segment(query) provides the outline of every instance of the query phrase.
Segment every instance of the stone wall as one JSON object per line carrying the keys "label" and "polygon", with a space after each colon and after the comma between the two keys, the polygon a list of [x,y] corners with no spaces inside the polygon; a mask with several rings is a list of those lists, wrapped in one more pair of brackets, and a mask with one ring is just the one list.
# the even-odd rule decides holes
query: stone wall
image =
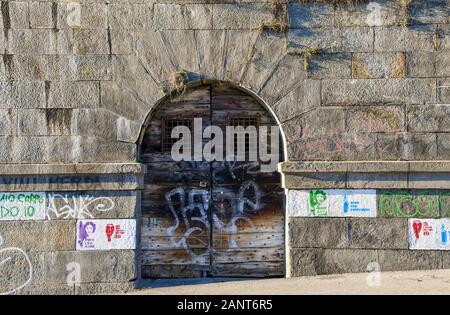
{"label": "stone wall", "polygon": [[[90,194],[111,198],[120,206],[117,211],[94,214],[95,218],[122,219],[135,218],[139,224],[142,170],[138,162],[141,133],[152,111],[161,99],[174,88],[171,78],[182,69],[187,73],[187,86],[210,81],[225,81],[242,87],[259,96],[276,116],[284,132],[287,162],[281,166],[285,189],[289,190],[334,189],[449,190],[450,124],[449,114],[450,90],[450,2],[446,0],[415,0],[405,9],[398,0],[362,1],[350,6],[339,1],[282,2],[242,0],[138,0],[18,1],[1,1],[0,32],[0,121],[0,185],[2,193],[23,192]],[[379,262],[382,270],[413,268],[439,268],[448,266],[446,251],[410,251],[408,243],[408,216],[399,217],[345,218],[290,217],[288,203],[288,270],[294,275],[365,271],[368,263]],[[76,221],[76,217],[0,221],[3,247],[18,247],[28,255],[34,270],[31,282],[13,293],[43,292],[74,293],[128,289],[139,276],[135,258],[139,255],[138,247],[128,250],[76,251]],[[0,281],[0,293],[16,289],[28,279],[27,262],[18,260]],[[82,262],[82,287],[67,286],[68,266],[72,262]],[[11,277],[18,283],[9,285]]]}

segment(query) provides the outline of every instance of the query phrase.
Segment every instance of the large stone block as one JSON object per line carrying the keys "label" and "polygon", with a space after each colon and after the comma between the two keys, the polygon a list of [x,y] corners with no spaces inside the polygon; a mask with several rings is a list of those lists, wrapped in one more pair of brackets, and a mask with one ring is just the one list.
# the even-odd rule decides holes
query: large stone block
{"label": "large stone block", "polygon": [[150,28],[152,24],[152,20],[153,12],[151,5],[143,4],[129,4],[115,3],[109,5],[109,12],[110,16],[109,25],[112,29],[143,29]]}
{"label": "large stone block", "polygon": [[116,140],[117,132],[116,125],[116,121],[119,117],[107,110],[99,108],[100,109],[74,109],[72,117],[72,134],[78,136],[95,137],[111,141]]}
{"label": "large stone block", "polygon": [[411,270],[426,270],[441,269],[441,252],[437,251],[423,251],[401,250],[378,250],[379,259],[379,263],[381,267],[381,271],[388,271]]}
{"label": "large stone block", "polygon": [[22,136],[18,137],[15,137],[13,143],[11,151],[12,159],[17,163],[45,163],[48,157],[46,149],[46,141],[44,137],[32,136]]}
{"label": "large stone block", "polygon": [[437,103],[442,104],[450,104],[450,79],[439,79],[437,82]]}
{"label": "large stone block", "polygon": [[[29,12],[29,6],[28,2],[24,1],[9,1],[7,4],[8,7],[7,10],[9,18],[10,27],[16,29],[27,29],[30,27]],[[6,8],[1,8],[5,11]]]}
{"label": "large stone block", "polygon": [[113,58],[115,57],[104,55],[52,55],[47,57],[47,61],[46,78],[49,80],[61,81],[68,80],[111,80],[113,77]]}
{"label": "large stone block", "polygon": [[406,57],[407,77],[434,77],[436,74],[436,53],[432,52],[414,51],[407,53]]}
{"label": "large stone block", "polygon": [[299,276],[312,276],[326,274],[359,273],[368,271],[370,264],[378,262],[377,251],[373,250],[343,249],[291,249],[291,273],[294,277]]}
{"label": "large stone block", "polygon": [[46,115],[45,109],[18,109],[18,135],[27,135],[42,136],[47,134],[47,130]]}
{"label": "large stone block", "polygon": [[8,29],[8,45],[7,52],[13,54],[23,54],[27,55],[40,54],[57,54],[57,34],[54,30],[50,29]]}
{"label": "large stone block", "polygon": [[54,81],[48,84],[51,86],[49,87],[48,108],[95,108],[99,106],[100,91],[99,84],[93,81],[89,81],[85,82],[81,81],[77,82],[67,81],[62,81],[60,82]]}
{"label": "large stone block", "polygon": [[450,185],[449,183],[450,177],[450,173],[437,173],[433,174],[427,173],[411,173],[408,177],[408,188],[415,189],[450,189]]}
{"label": "large stone block", "polygon": [[347,113],[347,127],[349,131],[357,133],[372,132],[399,132],[405,130],[405,119],[404,108],[399,106],[366,106],[360,107],[350,108]]}
{"label": "large stone block", "polygon": [[281,38],[270,32],[261,32],[253,48],[253,54],[247,66],[241,82],[246,87],[255,92],[260,90],[272,72],[277,64],[286,53],[285,41]]}
{"label": "large stone block", "polygon": [[438,51],[436,54],[435,60],[436,68],[436,75],[439,77],[450,77],[450,50],[445,50],[443,51]]}
{"label": "large stone block", "polygon": [[352,60],[352,72],[353,78],[362,79],[370,79],[393,78],[400,78],[406,76],[406,58],[404,53],[354,53]]}
{"label": "large stone block", "polygon": [[95,54],[109,54],[110,52],[108,37],[108,32],[104,29],[68,29],[60,31],[58,35],[58,42],[64,43],[58,47],[59,53],[68,54],[88,55]]}
{"label": "large stone block", "polygon": [[345,53],[338,53],[336,54],[320,54],[316,56],[311,57],[309,62],[308,69],[309,74],[311,78],[315,79],[334,78],[352,78],[352,59],[351,54]]}
{"label": "large stone block", "polygon": [[303,80],[307,79],[308,75],[307,71],[305,71],[303,63],[304,62],[302,57],[286,54],[277,65],[272,73],[264,84],[259,94],[270,107],[272,105],[283,97],[296,85]]}
{"label": "large stone block", "polygon": [[224,59],[225,39],[226,31],[211,30],[207,31],[200,30],[195,33],[195,37],[197,45],[199,60],[198,60],[200,67],[200,77],[205,80],[212,79],[221,78],[223,74]]}
{"label": "large stone block", "polygon": [[[59,29],[72,28],[80,28],[84,29],[91,28],[91,29],[96,28],[106,29],[108,26],[107,22],[108,20],[108,6],[103,3],[93,3],[70,2],[66,3],[57,3],[57,26]],[[115,5],[110,5],[111,19],[115,19],[114,11]],[[127,16],[122,15],[123,20],[125,20]]]}
{"label": "large stone block", "polygon": [[391,51],[396,52],[401,51],[405,52],[416,51],[423,51],[432,52],[435,50],[434,43],[434,39],[435,29],[426,27],[407,28],[403,27],[381,27],[375,29],[375,43],[374,48],[376,52],[380,52]]}
{"label": "large stone block", "polygon": [[8,79],[13,80],[44,80],[47,75],[47,56],[41,56],[19,55],[4,55],[5,66],[6,65]]}
{"label": "large stone block", "polygon": [[25,251],[66,251],[75,250],[76,232],[76,220],[70,220],[64,221],[58,220],[56,221],[0,221],[1,236],[5,242],[3,246],[20,248]]}
{"label": "large stone block", "polygon": [[390,218],[386,219],[380,218],[349,218],[347,221],[347,231],[349,247],[351,248],[368,249],[408,249],[408,222],[406,218]]}
{"label": "large stone block", "polygon": [[450,107],[446,105],[430,105],[428,106],[407,106],[408,131],[425,132],[450,132]]}
{"label": "large stone block", "polygon": [[343,248],[348,247],[347,224],[345,219],[339,218],[289,218],[289,240],[291,248]]}
{"label": "large stone block", "polygon": [[381,104],[385,105],[390,104],[394,105],[407,104],[422,104],[435,102],[435,88],[436,82],[432,79],[383,79],[379,80],[326,80],[322,81],[322,105],[374,105]]}
{"label": "large stone block", "polygon": [[374,31],[368,27],[356,27],[352,28],[317,28],[311,29],[310,28],[289,30],[288,36],[289,46],[293,49],[302,49],[317,48],[324,52],[369,52],[373,51],[373,45]]}
{"label": "large stone block", "polygon": [[45,83],[42,81],[0,81],[0,108],[44,108],[46,103],[45,98]]}
{"label": "large stone block", "polygon": [[272,106],[272,109],[275,113],[280,122],[284,122],[290,119],[306,112],[312,109],[320,106],[320,80],[303,80],[298,86],[294,88],[285,96],[278,102]]}
{"label": "large stone block", "polygon": [[328,3],[309,3],[291,2],[288,7],[289,23],[289,29],[302,28],[331,27],[334,26],[334,20],[335,16],[334,9],[333,5]]}
{"label": "large stone block", "polygon": [[158,3],[154,5],[154,15],[153,26],[157,29],[212,29],[212,5],[208,4],[189,4],[185,5],[173,4],[164,4]]}
{"label": "large stone block", "polygon": [[213,16],[212,23],[214,29],[229,29],[233,30],[244,29],[256,29],[260,25],[270,25],[273,18],[269,8],[264,3],[252,3],[248,4],[245,3],[241,4],[213,4]]}
{"label": "large stone block", "polygon": [[30,2],[29,5],[29,14],[30,24],[31,28],[54,28],[56,24],[53,17],[53,2]]}
{"label": "large stone block", "polygon": [[436,158],[437,154],[436,134],[432,133],[403,133],[383,134],[379,133],[377,137],[377,149],[380,159],[393,160],[431,160]]}

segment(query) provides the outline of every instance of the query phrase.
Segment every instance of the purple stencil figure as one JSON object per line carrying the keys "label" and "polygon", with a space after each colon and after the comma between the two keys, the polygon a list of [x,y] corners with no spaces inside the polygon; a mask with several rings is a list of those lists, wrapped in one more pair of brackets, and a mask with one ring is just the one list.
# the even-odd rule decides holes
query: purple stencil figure
{"label": "purple stencil figure", "polygon": [[79,230],[79,238],[78,242],[81,248],[82,247],[88,248],[92,248],[94,247],[93,240],[93,234],[94,234],[96,230],[96,226],[93,222],[89,221],[84,224],[82,223],[84,222],[80,221]]}

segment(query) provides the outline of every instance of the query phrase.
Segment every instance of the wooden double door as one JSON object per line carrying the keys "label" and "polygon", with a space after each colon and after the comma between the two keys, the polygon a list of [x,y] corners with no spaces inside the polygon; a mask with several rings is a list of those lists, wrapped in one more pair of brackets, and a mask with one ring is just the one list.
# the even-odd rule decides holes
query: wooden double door
{"label": "wooden double door", "polygon": [[[254,126],[258,130],[263,126],[275,126],[275,121],[262,105],[251,96],[236,88],[220,85],[205,85],[185,92],[180,95],[168,99],[160,105],[147,125],[141,149],[141,157],[147,167],[142,200],[141,252],[142,277],[147,278],[186,277],[205,277],[209,276],[226,277],[264,277],[284,275],[284,195],[278,171],[262,172],[260,161],[250,160],[249,151],[257,150],[259,146],[252,146],[250,135],[244,143],[247,154],[246,162],[230,158],[226,161],[208,160],[188,161],[174,161],[170,151],[177,140],[171,138],[171,130],[177,126],[188,127],[192,135],[199,132],[198,123],[201,117],[201,131],[211,125],[221,127],[225,138],[227,126]],[[192,143],[192,155],[203,146]],[[211,139],[203,138],[202,145],[206,144]],[[281,146],[278,153],[282,160]]]}

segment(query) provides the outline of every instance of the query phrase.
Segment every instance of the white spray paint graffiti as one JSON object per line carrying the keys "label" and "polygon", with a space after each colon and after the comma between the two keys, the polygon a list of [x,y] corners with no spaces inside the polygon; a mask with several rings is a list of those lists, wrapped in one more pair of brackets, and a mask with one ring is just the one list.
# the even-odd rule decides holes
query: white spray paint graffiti
{"label": "white spray paint graffiti", "polygon": [[46,210],[46,218],[50,220],[51,218],[62,219],[81,219],[94,218],[93,212],[97,211],[104,212],[112,210],[115,205],[111,198],[105,197],[95,197],[88,195],[75,195],[53,194],[48,194],[47,197],[48,202]]}
{"label": "white spray paint graffiti", "polygon": [[[209,232],[211,228],[208,212],[210,205],[211,196],[209,191],[204,189],[192,189],[188,194],[188,201],[186,206],[186,192],[183,188],[179,187],[166,193],[165,198],[168,204],[170,210],[174,218],[174,224],[167,229],[166,232],[170,239],[172,246],[176,248],[184,248],[191,257],[197,257],[209,253],[211,249],[209,244],[196,237],[194,233]],[[216,211],[212,214],[211,222],[214,228],[230,234],[229,250],[238,250],[239,248],[237,241],[238,225],[238,221],[244,221],[253,229],[254,225],[246,213],[254,213],[262,209],[261,199],[262,195],[256,183],[252,181],[247,181],[242,184],[238,193],[234,194],[231,190],[223,188],[215,188],[212,193],[215,196],[220,196],[220,201],[215,204]],[[194,252],[188,244],[188,240],[195,240],[205,248],[204,252],[198,253]],[[180,239],[175,236],[175,232],[180,226],[180,221],[184,221],[185,231]],[[231,214],[229,222],[223,222],[219,216],[227,213],[231,208]],[[179,212],[175,208],[174,201],[177,196],[180,205]],[[245,195],[248,190],[253,192],[252,196]],[[177,213],[181,213],[181,219]]]}
{"label": "white spray paint graffiti", "polygon": [[[0,249],[0,279],[7,279],[10,281],[9,277],[6,273],[12,271],[4,266],[9,262],[18,259],[17,257],[22,258],[26,263],[27,273],[26,279],[23,283],[12,287],[4,286],[0,285],[0,295],[7,295],[12,294],[20,290],[25,287],[31,282],[33,275],[33,270],[30,258],[28,256],[22,249],[15,247],[8,247]],[[0,248],[3,244],[3,240],[0,234]],[[7,291],[2,291],[1,287],[2,288]]]}

